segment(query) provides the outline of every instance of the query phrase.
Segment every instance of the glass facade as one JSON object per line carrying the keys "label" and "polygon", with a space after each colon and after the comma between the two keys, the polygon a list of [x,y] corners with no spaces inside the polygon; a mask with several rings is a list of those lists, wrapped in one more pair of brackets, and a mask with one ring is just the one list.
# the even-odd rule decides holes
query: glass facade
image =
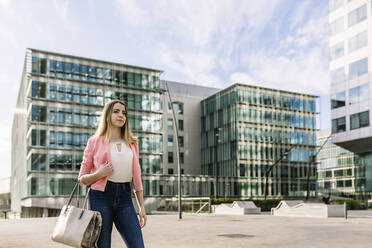
{"label": "glass facade", "polygon": [[[53,78],[57,78],[79,80],[94,83],[101,83],[122,88],[156,89],[158,89],[160,85],[159,76],[151,76],[146,73],[137,73],[131,72],[121,69],[110,69],[114,66],[108,63],[105,67],[87,65],[90,61],[86,61],[87,64],[80,64],[67,62],[65,61],[49,60],[49,71],[48,76]],[[38,59],[37,56],[33,58]]]}
{"label": "glass facade", "polygon": [[343,4],[344,0],[329,0],[329,12],[330,12],[334,11],[343,6]]}
{"label": "glass facade", "polygon": [[350,64],[349,65],[349,79],[352,79],[360,76],[368,72],[368,58],[363,58],[363,59],[353,62]]}
{"label": "glass facade", "polygon": [[332,122],[332,133],[334,133],[345,132],[346,130],[346,118],[344,117],[340,117],[342,118],[333,119]]}
{"label": "glass facade", "polygon": [[343,92],[340,92],[336,94],[332,95],[331,102],[331,108],[334,109],[339,108],[345,106],[346,99],[345,92],[346,91],[341,91]]}
{"label": "glass facade", "polygon": [[365,31],[360,33],[356,35],[349,39],[348,45],[349,47],[349,53],[350,53],[364,47],[368,45],[368,35],[367,30]]}
{"label": "glass facade", "polygon": [[331,47],[330,48],[330,59],[333,60],[337,59],[338,58],[343,56],[344,54],[344,42],[341,42]]}
{"label": "glass facade", "polygon": [[345,76],[345,69],[346,68],[342,67],[335,70],[332,70],[330,73],[331,80],[331,84],[335,84],[340,83],[344,81],[346,77]]}
{"label": "glass facade", "polygon": [[350,130],[352,130],[360,128],[369,126],[369,111],[365,111],[365,112],[358,113],[350,115]]}
{"label": "glass facade", "polygon": [[352,11],[348,14],[348,27],[350,27],[362,21],[367,19],[367,8],[365,3],[364,5]]}
{"label": "glass facade", "polygon": [[349,104],[352,104],[368,100],[369,96],[369,85],[368,83],[354,88],[349,89]]}
{"label": "glass facade", "polygon": [[[306,168],[310,163],[311,169],[311,194],[315,196],[315,165],[311,164],[309,158],[314,154],[316,145],[316,125],[315,120],[316,114],[315,97],[287,92],[247,86],[237,84],[202,101],[202,135],[201,139],[202,151],[202,174],[216,177],[217,185],[217,194],[227,191],[229,195],[245,197],[259,197],[264,195],[265,174],[269,167],[282,157],[282,161],[271,171],[269,183],[269,196],[303,196],[306,188],[304,177],[307,172]],[[283,154],[290,148],[291,152],[283,158]]]}
{"label": "glass facade", "polygon": [[[371,75],[370,71],[371,49],[371,45],[369,41],[372,29],[370,24],[372,11],[372,2],[369,0],[346,0],[348,1],[329,0],[330,13],[328,17],[330,29],[329,43],[330,53],[329,67],[331,82],[332,102],[331,106],[332,110],[332,129],[331,134],[333,143],[353,153],[352,162],[348,161],[349,168],[342,169],[337,167],[335,162],[331,162],[333,167],[322,172],[319,176],[326,177],[327,180],[322,180],[320,186],[325,189],[335,191],[335,194],[348,191],[351,197],[360,195],[363,186],[364,190],[369,189],[365,197],[367,199],[372,199],[372,187],[369,182],[372,177],[368,164],[370,161],[370,154],[372,141],[369,110],[370,110],[370,93]],[[344,167],[344,155],[335,157],[329,161],[337,161],[338,167]],[[352,169],[352,177],[349,169]],[[364,172],[365,176],[361,176]]]}
{"label": "glass facade", "polygon": [[317,157],[318,171],[318,193],[325,195],[349,197],[360,199],[366,191],[371,190],[366,183],[371,170],[370,162],[372,161],[372,157],[371,153],[356,154],[338,146],[333,144],[330,140],[326,141],[326,137],[320,137],[317,142],[319,147],[325,142],[326,142],[323,148],[319,153]]}
{"label": "glass facade", "polygon": [[[115,64],[107,62],[67,56],[64,55],[32,50],[30,55],[31,65],[29,77],[31,86],[26,96],[31,99],[29,106],[27,140],[28,150],[27,159],[27,196],[68,196],[76,182],[76,177],[81,165],[83,153],[89,138],[96,130],[104,104],[114,99],[119,99],[125,102],[129,111],[129,122],[134,135],[138,137],[139,150],[141,155],[140,160],[144,177],[150,174],[154,175],[162,173],[163,154],[162,119],[162,107],[161,94],[158,90],[160,83],[159,79],[160,71],[138,67]],[[85,187],[80,187],[80,193],[85,194]],[[183,106],[179,106],[179,111],[183,111]]]}
{"label": "glass facade", "polygon": [[341,17],[340,18],[329,24],[329,35],[332,36],[340,33],[344,31],[344,19],[345,18]]}

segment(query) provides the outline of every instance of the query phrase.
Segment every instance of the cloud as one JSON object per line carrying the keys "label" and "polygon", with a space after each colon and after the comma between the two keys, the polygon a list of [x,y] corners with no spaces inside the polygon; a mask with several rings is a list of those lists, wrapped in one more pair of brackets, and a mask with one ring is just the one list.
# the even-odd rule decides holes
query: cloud
{"label": "cloud", "polygon": [[1,156],[3,162],[0,168],[0,178],[10,176],[10,168],[11,168],[10,164],[11,158],[10,160],[11,148],[11,129],[9,124],[1,123],[0,124],[0,158]]}
{"label": "cloud", "polygon": [[329,92],[329,86],[328,61],[324,59],[323,51],[319,48],[315,47],[306,52],[300,53],[292,57],[282,56],[269,56],[263,51],[250,55],[246,60],[250,68],[249,72],[236,72],[230,75],[230,82],[241,78],[245,82],[254,82],[254,84],[266,87],[313,94],[324,94]]}
{"label": "cloud", "polygon": [[328,18],[327,16],[323,16],[323,17],[315,19],[310,19],[305,25],[301,27],[297,30],[294,42],[298,47],[302,47],[312,44],[310,43],[315,43],[319,45],[322,45],[327,47],[328,41]]}
{"label": "cloud", "polygon": [[0,16],[3,15],[7,17],[14,15],[15,12],[14,11],[12,4],[12,0],[0,0]]}
{"label": "cloud", "polygon": [[243,47],[261,32],[270,22],[280,1],[267,0],[254,3],[247,1],[215,1],[209,0],[201,1],[191,0],[178,1],[160,0],[151,5],[148,1],[122,0],[116,0],[115,5],[122,22],[123,29],[128,33],[147,33],[143,39],[152,40],[151,49],[146,48],[146,55],[149,54],[153,61],[152,63],[165,70],[163,77],[174,77],[166,79],[179,81],[196,82],[203,85],[221,87],[227,83],[227,79],[221,76],[221,73],[226,73],[238,64],[240,55],[238,50]]}
{"label": "cloud", "polygon": [[303,1],[298,1],[296,5],[296,9],[293,12],[293,14],[290,19],[291,19],[290,24],[291,22],[290,29],[292,30],[303,22],[306,18],[310,11],[309,10],[311,7],[312,1],[310,0],[305,0]]}

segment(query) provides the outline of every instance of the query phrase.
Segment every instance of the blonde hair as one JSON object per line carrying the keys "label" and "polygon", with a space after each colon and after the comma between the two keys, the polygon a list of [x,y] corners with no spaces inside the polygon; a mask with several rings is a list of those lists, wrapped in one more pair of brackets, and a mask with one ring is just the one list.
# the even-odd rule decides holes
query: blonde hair
{"label": "blonde hair", "polygon": [[[103,109],[100,120],[100,123],[96,131],[95,135],[98,136],[102,136],[103,138],[103,142],[108,141],[110,141],[111,133],[112,128],[111,117],[113,110],[114,104],[118,103],[122,104],[127,112],[127,108],[123,101],[119,100],[113,100],[107,103],[106,103]],[[126,115],[126,119],[125,123],[121,129],[121,136],[124,140],[124,141],[128,146],[137,142],[137,138],[133,136],[131,131],[130,128],[128,117],[128,112]]]}

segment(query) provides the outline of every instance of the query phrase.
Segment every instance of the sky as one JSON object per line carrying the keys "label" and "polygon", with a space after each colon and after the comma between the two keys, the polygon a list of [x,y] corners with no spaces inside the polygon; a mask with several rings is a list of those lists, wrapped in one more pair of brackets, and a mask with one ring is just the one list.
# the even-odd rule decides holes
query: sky
{"label": "sky", "polygon": [[328,68],[328,1],[322,0],[191,0],[78,0],[0,0],[0,115],[0,159],[0,178],[10,176],[11,156],[11,128],[21,79],[26,48],[31,48],[163,70],[162,79],[212,87],[225,88],[234,83],[241,83],[316,95],[320,97],[318,101],[319,120],[318,128],[323,129],[330,128],[330,84]]}

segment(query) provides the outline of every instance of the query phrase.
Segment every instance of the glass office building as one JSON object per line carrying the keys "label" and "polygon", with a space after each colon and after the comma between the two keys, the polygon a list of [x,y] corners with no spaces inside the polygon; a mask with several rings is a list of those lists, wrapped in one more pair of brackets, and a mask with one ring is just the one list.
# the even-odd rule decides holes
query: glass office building
{"label": "glass office building", "polygon": [[364,177],[355,184],[355,191],[359,194],[365,191],[372,192],[372,129],[371,120],[372,92],[371,88],[372,82],[372,42],[372,2],[368,0],[349,1],[343,0],[329,0],[329,47],[330,51],[329,66],[331,82],[332,106],[332,143],[357,154],[358,160],[356,165]]}
{"label": "glass office building", "polygon": [[331,133],[326,130],[320,132],[320,134],[317,139],[318,146],[324,146],[317,156],[318,166],[318,193],[324,196],[332,195],[333,196],[337,195],[342,196],[349,196],[355,194],[354,186],[356,182],[354,176],[358,172],[354,170],[358,169],[354,165],[354,160],[355,154],[341,147],[334,145],[328,137]]}
{"label": "glass office building", "polygon": [[[26,55],[24,69],[13,122],[12,133],[12,178],[11,182],[12,202],[12,211],[27,216],[44,216],[53,215],[56,209],[60,208],[71,191],[76,181],[82,159],[83,152],[88,139],[95,131],[104,104],[113,99],[121,99],[128,105],[130,125],[134,134],[139,137],[139,145],[141,156],[142,172],[145,177],[150,174],[162,173],[163,148],[162,125],[162,106],[159,77],[162,71],[91,59],[48,52],[28,48]],[[79,193],[84,194],[86,189],[81,188]]]}
{"label": "glass office building", "polygon": [[[230,87],[217,93],[202,101],[201,126],[202,135],[201,140],[201,166],[202,174],[216,178],[210,185],[211,195],[242,197],[263,197],[265,190],[265,173],[271,166],[276,163],[268,177],[268,197],[275,197],[284,196],[303,197],[307,190],[307,173],[310,166],[309,182],[310,188],[310,196],[315,196],[316,180],[316,166],[309,158],[316,153],[316,96],[239,84],[235,84]],[[287,156],[283,155],[290,150]]]}
{"label": "glass office building", "polygon": [[[269,197],[284,196],[303,196],[307,185],[307,167],[311,166],[311,196],[315,193],[315,168],[308,158],[314,153],[316,143],[315,138],[315,96],[237,84],[223,90],[195,85],[159,80],[161,71],[152,69],[31,49],[27,49],[23,72],[12,129],[11,208],[15,217],[52,216],[57,214],[76,182],[87,140],[95,132],[104,104],[113,99],[121,99],[127,104],[131,129],[139,140],[140,160],[146,207],[147,211],[155,210],[163,198],[170,198],[177,195],[177,159],[180,159],[182,178],[182,195],[186,197],[212,196],[237,197],[262,197],[266,170],[290,148],[291,153],[275,166],[269,177]],[[178,136],[174,133],[175,127],[165,83],[168,84],[174,105]],[[177,136],[181,153],[176,154],[175,140]],[[84,195],[87,188],[79,187],[79,194]]]}
{"label": "glass office building", "polygon": [[319,148],[323,146],[317,157],[318,175],[318,193],[325,197],[329,195],[332,197],[336,196],[347,197],[357,199],[363,199],[367,194],[365,187],[366,183],[365,164],[371,161],[365,161],[366,157],[349,151],[332,143],[328,138],[331,134],[330,130],[322,130],[318,136],[317,140]]}

